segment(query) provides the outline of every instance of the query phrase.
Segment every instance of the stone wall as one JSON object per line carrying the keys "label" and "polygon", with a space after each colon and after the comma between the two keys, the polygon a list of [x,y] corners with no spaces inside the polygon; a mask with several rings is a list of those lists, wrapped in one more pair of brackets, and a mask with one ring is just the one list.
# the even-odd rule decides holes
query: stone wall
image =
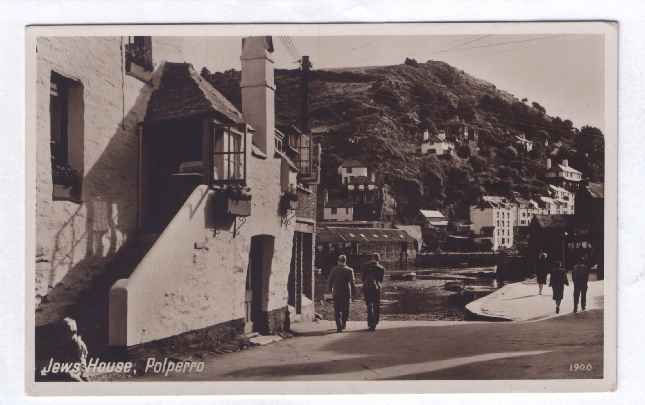
{"label": "stone wall", "polygon": [[[129,346],[153,341],[245,317],[244,301],[246,289],[246,281],[252,237],[259,235],[273,237],[273,248],[270,273],[264,275],[265,291],[262,304],[262,331],[269,334],[283,329],[288,296],[287,282],[289,273],[295,222],[284,224],[279,214],[280,182],[266,182],[267,178],[279,179],[281,160],[253,158],[248,160],[249,166],[247,181],[252,193],[252,215],[244,219],[223,218],[213,209],[212,196],[203,185],[194,192],[129,279],[121,287],[123,296],[127,297],[127,304],[110,315],[111,326],[125,321],[127,331],[110,331],[111,344]],[[126,313],[126,321],[120,319]]]}
{"label": "stone wall", "polygon": [[[142,87],[123,75],[121,60],[122,39],[118,37],[75,38],[40,38],[37,42],[37,175],[36,214],[37,262],[35,278],[35,294],[38,307],[35,323],[42,324],[61,317],[67,301],[73,301],[74,292],[82,290],[132,234],[136,223],[136,167],[138,148],[135,127],[145,110],[145,94],[141,94]],[[81,83],[83,92],[82,161],[82,191],[81,202],[53,201],[50,147],[50,80],[52,71]]]}
{"label": "stone wall", "polygon": [[[55,38],[38,38],[37,83],[37,247],[35,293],[38,305],[36,316],[38,325],[62,318],[81,292],[86,289],[122,248],[135,238],[137,222],[137,191],[139,144],[136,125],[143,120],[152,87],[124,72],[123,49],[127,39],[119,37]],[[161,268],[148,268],[144,272],[152,272],[147,284],[142,282],[131,291],[147,291],[146,296],[156,305],[147,307],[135,324],[133,344],[155,340],[244,318],[245,285],[252,236],[267,235],[274,238],[271,272],[266,278],[267,293],[262,306],[270,331],[281,329],[287,306],[287,282],[295,221],[284,224],[279,212],[280,186],[280,158],[249,156],[247,180],[253,196],[251,217],[215,226],[210,218],[202,224],[201,230],[185,240],[173,242],[188,244],[190,254],[176,266],[164,270],[177,277],[163,278]],[[83,93],[83,173],[81,202],[53,201],[50,150],[49,91],[51,71],[82,83]],[[155,69],[162,60],[183,62],[183,40],[176,38],[153,38],[153,56]],[[172,255],[177,246],[167,244],[155,247]],[[211,209],[204,206],[204,219],[213,214]]]}

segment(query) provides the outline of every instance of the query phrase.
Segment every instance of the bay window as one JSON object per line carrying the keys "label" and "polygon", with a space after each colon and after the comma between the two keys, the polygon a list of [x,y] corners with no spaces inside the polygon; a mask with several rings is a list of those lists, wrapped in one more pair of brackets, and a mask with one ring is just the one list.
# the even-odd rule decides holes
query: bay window
{"label": "bay window", "polygon": [[247,135],[248,131],[246,125],[239,126],[231,125],[222,125],[211,123],[208,138],[208,165],[208,183],[211,185],[246,185],[246,177],[247,173],[246,166],[247,161],[246,154]]}

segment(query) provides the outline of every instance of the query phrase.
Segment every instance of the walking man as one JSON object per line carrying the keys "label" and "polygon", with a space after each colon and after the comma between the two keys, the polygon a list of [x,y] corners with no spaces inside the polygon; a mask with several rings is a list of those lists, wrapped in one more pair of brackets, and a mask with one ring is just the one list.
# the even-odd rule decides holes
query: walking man
{"label": "walking man", "polygon": [[372,260],[365,266],[362,277],[364,296],[367,308],[367,316],[368,328],[370,331],[374,331],[379,321],[380,309],[380,300],[381,286],[383,281],[385,269],[380,263],[380,255],[375,253]]}
{"label": "walking man", "polygon": [[557,261],[555,266],[551,272],[550,281],[550,285],[553,291],[553,299],[556,303],[556,314],[558,314],[560,309],[560,305],[563,298],[564,286],[569,284],[565,269],[563,267],[561,261]]}
{"label": "walking man", "polygon": [[327,289],[331,291],[334,303],[335,319],[338,333],[345,329],[349,314],[350,301],[352,296],[352,292],[355,287],[354,270],[350,267],[346,265],[347,259],[345,255],[341,254],[338,258],[336,266],[332,268],[329,277]]}
{"label": "walking man", "polygon": [[578,303],[580,302],[582,311],[584,311],[586,307],[586,297],[588,286],[589,272],[590,270],[587,261],[587,255],[585,254],[580,259],[578,263],[573,267],[572,278],[574,286],[574,307],[573,312],[576,313],[578,308]]}
{"label": "walking man", "polygon": [[542,295],[543,288],[546,283],[547,276],[548,270],[548,254],[541,250],[537,257],[536,265],[535,270],[539,291],[539,295]]}

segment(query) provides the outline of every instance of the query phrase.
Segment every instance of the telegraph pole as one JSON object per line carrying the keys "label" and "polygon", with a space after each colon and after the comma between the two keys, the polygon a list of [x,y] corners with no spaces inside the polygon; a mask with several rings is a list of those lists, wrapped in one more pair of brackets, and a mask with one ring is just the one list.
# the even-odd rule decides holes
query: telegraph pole
{"label": "telegraph pole", "polygon": [[302,101],[301,108],[300,127],[304,133],[309,133],[309,118],[308,114],[309,96],[309,89],[310,71],[312,67],[309,56],[303,55],[300,61],[301,65],[300,67],[302,75]]}

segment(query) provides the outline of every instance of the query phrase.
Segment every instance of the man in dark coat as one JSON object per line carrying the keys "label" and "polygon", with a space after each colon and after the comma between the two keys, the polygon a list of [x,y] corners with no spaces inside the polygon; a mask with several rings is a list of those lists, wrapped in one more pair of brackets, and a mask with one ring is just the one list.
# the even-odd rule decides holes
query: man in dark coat
{"label": "man in dark coat", "polygon": [[561,301],[563,300],[564,285],[569,285],[569,284],[565,269],[563,267],[561,261],[557,261],[555,267],[552,269],[549,284],[552,288],[553,292],[553,299],[556,303],[556,314],[559,313]]}
{"label": "man in dark coat", "polygon": [[385,268],[380,263],[380,255],[375,253],[372,260],[364,267],[362,278],[363,284],[363,290],[367,308],[367,317],[368,327],[370,331],[374,331],[379,321],[380,309],[380,299],[381,287],[384,277]]}
{"label": "man in dark coat", "polygon": [[587,261],[587,257],[585,254],[575,266],[573,267],[572,278],[574,286],[574,307],[573,312],[576,313],[577,311],[579,300],[580,302],[582,311],[586,310],[586,296],[588,287],[589,273],[590,270]]}
{"label": "man in dark coat", "polygon": [[539,295],[542,295],[543,286],[547,283],[546,282],[548,271],[548,254],[541,250],[537,256],[535,271],[536,277],[539,289]]}
{"label": "man in dark coat", "polygon": [[505,275],[508,259],[506,253],[502,248],[498,252],[496,260],[497,260],[496,274],[496,278],[497,288],[503,287],[505,282]]}
{"label": "man in dark coat", "polygon": [[340,255],[337,261],[337,265],[333,267],[330,273],[328,283],[328,288],[331,292],[334,300],[335,319],[337,327],[337,332],[342,332],[346,327],[346,323],[349,316],[349,310],[352,292],[355,287],[354,270],[350,267],[346,265],[347,260],[345,255]]}

